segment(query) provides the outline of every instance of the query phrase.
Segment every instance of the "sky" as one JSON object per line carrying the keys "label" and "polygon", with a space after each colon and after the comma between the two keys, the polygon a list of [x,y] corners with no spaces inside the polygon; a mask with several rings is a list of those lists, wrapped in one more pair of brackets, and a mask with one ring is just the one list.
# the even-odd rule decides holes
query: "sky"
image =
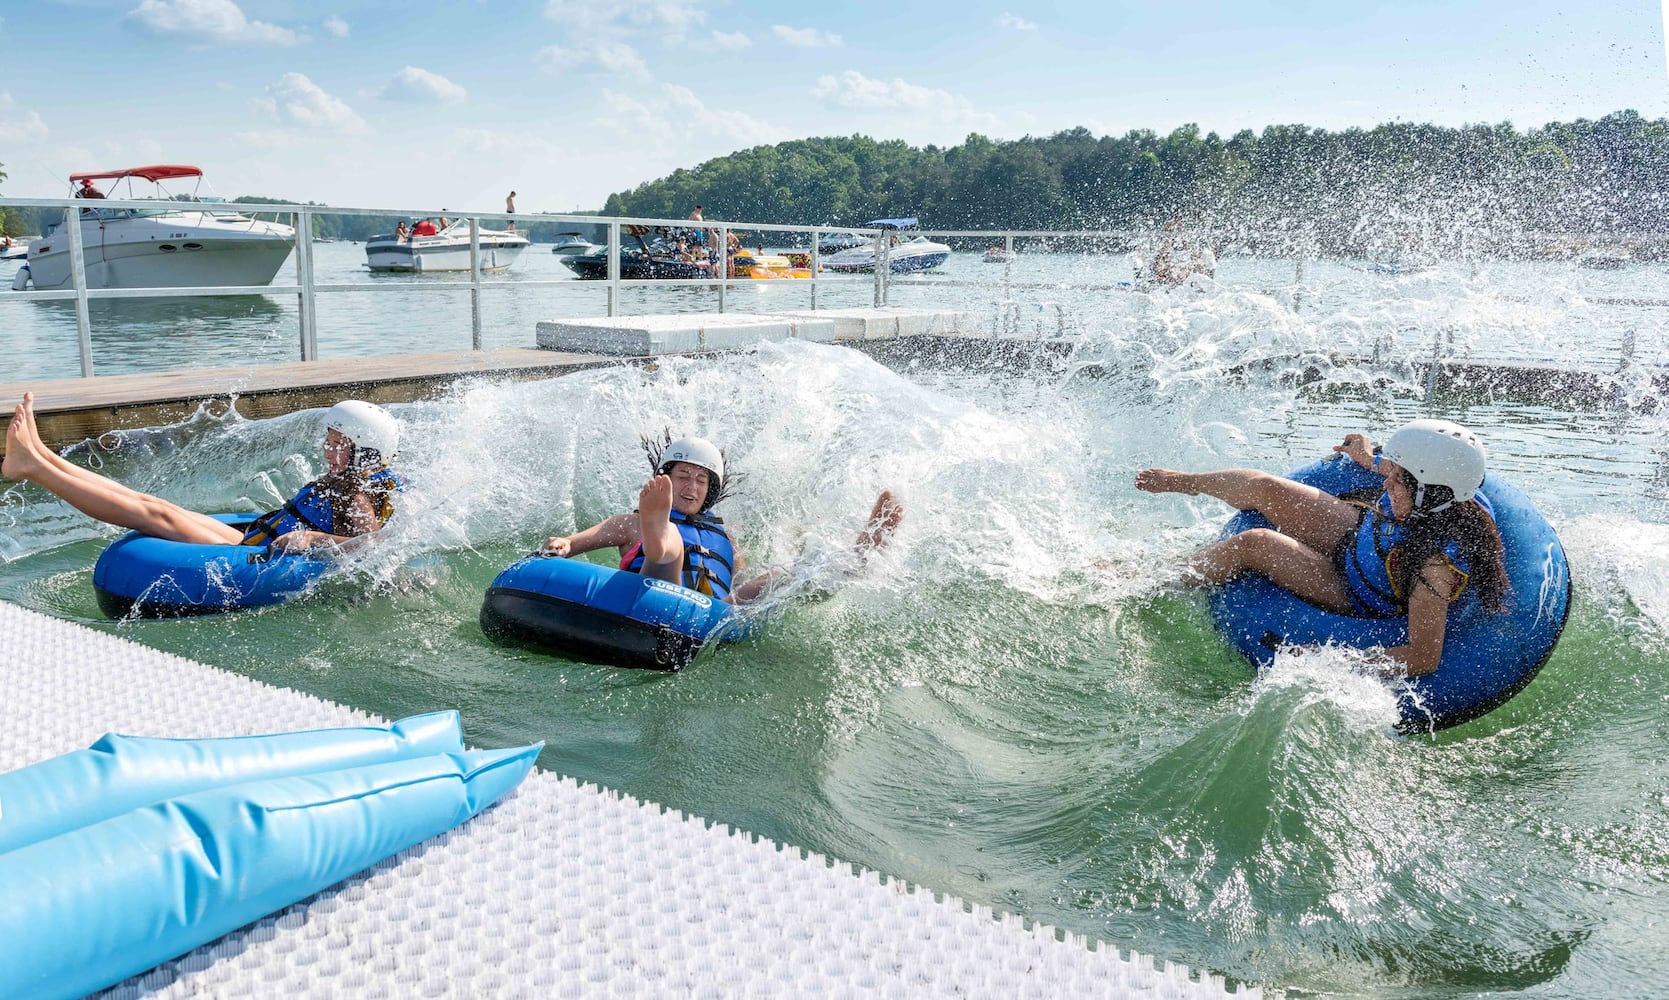
{"label": "sky", "polygon": [[347,208],[499,210],[513,188],[520,212],[598,210],[609,195],[739,149],[814,136],[859,134],[917,145],[955,145],[974,132],[1002,141],[1084,127],[1099,135],[1194,124],[1222,135],[1284,123],[1339,129],[1396,121],[1540,125],[1634,109],[1649,118],[1669,118],[1669,83],[1663,26],[1669,2],[1408,0],[1397,4],[1332,0],[1084,0],[784,3],[682,0],[0,0],[0,195],[62,197],[69,173],[163,162],[202,166],[215,193],[316,201]]}

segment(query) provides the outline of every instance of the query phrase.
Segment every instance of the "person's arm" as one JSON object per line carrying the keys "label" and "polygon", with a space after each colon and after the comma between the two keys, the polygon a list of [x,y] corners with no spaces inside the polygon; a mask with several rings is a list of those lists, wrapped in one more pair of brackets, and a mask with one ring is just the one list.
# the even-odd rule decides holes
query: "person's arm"
{"label": "person's arm", "polygon": [[639,540],[639,521],[635,514],[617,515],[584,530],[568,536],[553,536],[546,539],[541,549],[541,554],[566,557],[608,547],[626,547]]}
{"label": "person's arm", "polygon": [[355,498],[350,515],[351,526],[353,530],[350,534],[343,535],[303,528],[290,531],[274,540],[273,545],[279,552],[302,553],[320,545],[332,545],[342,552],[350,552],[364,545],[375,532],[381,527],[369,498],[361,494]]}
{"label": "person's arm", "polygon": [[1441,557],[1430,558],[1413,582],[1409,602],[1408,622],[1409,642],[1405,645],[1385,649],[1384,653],[1395,661],[1399,668],[1391,673],[1395,676],[1416,677],[1432,673],[1438,668],[1441,659],[1451,598],[1460,582],[1460,575]]}

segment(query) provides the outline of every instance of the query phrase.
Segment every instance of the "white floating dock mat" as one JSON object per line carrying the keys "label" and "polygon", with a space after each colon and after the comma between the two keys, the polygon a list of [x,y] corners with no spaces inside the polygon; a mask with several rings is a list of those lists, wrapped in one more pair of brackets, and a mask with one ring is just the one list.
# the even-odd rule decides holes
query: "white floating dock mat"
{"label": "white floating dock mat", "polygon": [[[110,997],[799,997],[1209,997],[1262,995],[1253,987],[1229,995],[1222,981],[1097,944],[975,907],[814,857],[537,770],[511,796],[473,821],[314,896],[106,991]],[[363,713],[166,654],[0,602],[0,772],[88,746],[106,731],[169,737],[230,736],[377,722]]]}
{"label": "white floating dock mat", "polygon": [[769,314],[739,313],[700,313],[602,317],[541,321],[536,324],[536,344],[543,349],[629,356],[646,356],[742,349],[767,341],[799,339],[825,343],[838,340],[894,339],[901,336],[953,333],[967,326],[967,314],[932,310],[880,308],[795,311]]}

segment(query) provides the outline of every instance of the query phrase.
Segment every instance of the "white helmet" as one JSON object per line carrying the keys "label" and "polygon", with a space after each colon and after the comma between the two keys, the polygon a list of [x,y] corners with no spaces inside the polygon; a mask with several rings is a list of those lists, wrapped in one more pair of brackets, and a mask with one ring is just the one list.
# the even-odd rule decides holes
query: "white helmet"
{"label": "white helmet", "polygon": [[326,414],[326,428],[336,430],[351,440],[355,447],[353,467],[391,462],[397,451],[399,439],[399,425],[396,419],[382,407],[360,400],[344,400],[331,407]]}
{"label": "white helmet", "polygon": [[665,474],[672,463],[681,462],[702,468],[709,472],[711,478],[703,510],[716,503],[723,490],[724,464],[722,453],[715,445],[703,438],[695,437],[685,437],[668,443],[661,456],[660,474]]}
{"label": "white helmet", "polygon": [[1418,419],[1409,423],[1394,433],[1383,449],[1384,456],[1411,474],[1419,486],[1414,499],[1415,509],[1419,511],[1426,486],[1445,486],[1453,492],[1453,499],[1423,512],[1432,513],[1445,509],[1453,503],[1471,501],[1482,486],[1486,470],[1486,454],[1483,444],[1471,431],[1453,422],[1434,419]]}

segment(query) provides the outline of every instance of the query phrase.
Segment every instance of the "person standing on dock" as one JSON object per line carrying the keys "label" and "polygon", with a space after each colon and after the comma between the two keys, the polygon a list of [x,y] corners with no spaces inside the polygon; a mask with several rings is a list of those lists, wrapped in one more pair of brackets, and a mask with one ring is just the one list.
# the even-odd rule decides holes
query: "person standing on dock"
{"label": "person standing on dock", "polygon": [[34,483],[93,519],[163,539],[191,544],[268,545],[283,552],[303,552],[322,544],[340,544],[376,532],[393,514],[393,495],[404,483],[388,466],[398,447],[399,425],[393,416],[379,406],[358,400],[342,401],[326,412],[323,453],[328,473],[306,485],[282,507],[255,520],[246,530],[133,489],[116,481],[68,462],[44,444],[36,427],[33,393],[25,393],[6,430],[6,452],[0,466],[0,478]]}

